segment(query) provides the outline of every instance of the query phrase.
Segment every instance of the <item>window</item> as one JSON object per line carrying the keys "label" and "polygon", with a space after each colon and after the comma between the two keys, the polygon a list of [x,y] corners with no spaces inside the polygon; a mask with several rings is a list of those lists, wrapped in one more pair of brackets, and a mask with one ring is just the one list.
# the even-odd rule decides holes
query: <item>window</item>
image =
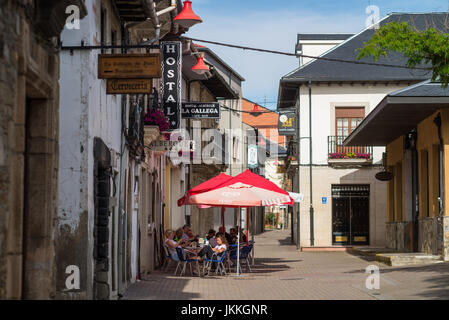
{"label": "window", "polygon": [[336,130],[337,144],[342,144],[345,138],[351,134],[355,129],[363,120],[365,116],[365,112],[364,107],[358,107],[354,108],[336,108]]}

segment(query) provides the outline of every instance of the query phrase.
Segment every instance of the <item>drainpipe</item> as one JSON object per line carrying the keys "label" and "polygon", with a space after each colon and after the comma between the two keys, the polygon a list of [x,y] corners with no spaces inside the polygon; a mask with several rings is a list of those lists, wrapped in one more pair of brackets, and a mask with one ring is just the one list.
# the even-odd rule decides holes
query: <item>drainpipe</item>
{"label": "drainpipe", "polygon": [[155,28],[155,37],[142,43],[142,45],[146,45],[151,44],[159,40],[160,37],[161,25],[158,17],[163,14],[170,12],[176,9],[177,8],[176,1],[177,0],[171,0],[171,5],[168,7],[162,10],[157,12],[156,9],[156,5],[154,1],[155,0],[144,0],[144,3],[145,11],[150,18]]}
{"label": "drainpipe", "polygon": [[[176,0],[171,0],[171,5],[168,7],[162,10],[157,12],[157,16],[159,16],[166,13],[170,12],[176,9],[177,5],[176,4]],[[149,1],[154,3],[153,0],[149,0]],[[155,3],[154,6],[155,8]]]}
{"label": "drainpipe", "polygon": [[311,86],[312,82],[310,80],[309,82],[309,142],[309,168],[310,182],[309,180],[310,188],[310,246],[313,247],[314,245],[314,210],[313,206],[312,189],[312,90]]}
{"label": "drainpipe", "polygon": [[[300,88],[299,86],[298,91],[297,108],[296,112],[297,130],[297,149],[296,156],[298,163],[298,195],[300,192],[300,140],[301,142],[300,133]],[[298,206],[297,211],[297,240],[296,247],[297,245],[297,250],[301,250],[300,239],[300,208],[301,202],[296,205]],[[293,217],[293,213],[292,211],[292,215]]]}
{"label": "drainpipe", "polygon": [[413,244],[412,248],[413,252],[418,252],[418,239],[419,235],[418,230],[418,219],[419,219],[418,215],[419,211],[418,204],[418,157],[416,145],[417,141],[417,134],[414,130],[409,134],[411,147],[410,149],[412,153],[412,222]]}
{"label": "drainpipe", "polygon": [[[438,228],[443,228],[442,218],[444,214],[444,205],[443,201],[444,197],[444,182],[443,178],[444,168],[444,147],[441,129],[442,122],[441,117],[441,113],[438,113],[434,120],[433,120],[438,129],[439,147],[439,154],[438,158],[439,166],[439,199],[438,197],[439,203],[439,209],[438,222],[441,223],[441,227],[439,224]],[[437,231],[437,234],[441,232],[441,247],[444,251],[444,237],[443,232],[441,229]]]}
{"label": "drainpipe", "polygon": [[145,10],[145,11],[150,18],[155,28],[155,37],[142,43],[142,45],[146,45],[151,44],[159,40],[160,36],[160,30],[161,26],[159,22],[158,15],[155,8],[156,8],[156,3],[155,5],[154,0],[145,0],[144,4]]}

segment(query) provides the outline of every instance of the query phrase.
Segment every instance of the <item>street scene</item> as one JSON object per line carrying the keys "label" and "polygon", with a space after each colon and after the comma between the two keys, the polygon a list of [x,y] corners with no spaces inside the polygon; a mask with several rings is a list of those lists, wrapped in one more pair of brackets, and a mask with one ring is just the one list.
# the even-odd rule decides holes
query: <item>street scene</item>
{"label": "street scene", "polygon": [[[375,261],[372,256],[366,256],[356,252],[298,252],[295,246],[291,244],[289,232],[285,230],[275,230],[256,236],[257,250],[252,272],[245,273],[242,277],[222,276],[213,274],[206,278],[193,277],[188,270],[186,276],[181,279],[173,274],[175,269],[173,265],[164,270],[156,272],[150,280],[138,282],[128,290],[123,299],[148,300],[266,300],[269,293],[269,299],[280,300],[399,300],[449,299],[448,285],[449,265],[445,263],[394,267]],[[365,269],[372,265],[377,266],[381,273],[379,290],[368,290],[365,285],[369,275]]]}
{"label": "street scene", "polygon": [[[294,1],[130,0],[1,0],[0,5],[0,300],[97,300],[132,301],[189,300],[166,311],[182,315],[225,316],[232,315],[273,316],[271,305],[244,301],[339,300],[448,300],[449,296],[449,1],[443,0],[416,2],[401,0]],[[223,308],[190,304],[190,300],[236,302]]]}

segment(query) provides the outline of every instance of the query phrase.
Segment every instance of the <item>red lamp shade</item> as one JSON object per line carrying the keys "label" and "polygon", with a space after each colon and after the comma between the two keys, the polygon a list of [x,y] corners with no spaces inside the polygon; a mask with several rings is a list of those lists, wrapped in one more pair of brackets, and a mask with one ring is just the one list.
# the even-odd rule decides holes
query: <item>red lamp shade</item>
{"label": "red lamp shade", "polygon": [[251,115],[255,117],[257,117],[261,115],[262,113],[259,109],[257,104],[254,104],[253,109],[251,112]]}
{"label": "red lamp shade", "polygon": [[209,67],[204,63],[203,57],[199,56],[197,64],[193,67],[192,66],[192,71],[194,71],[196,73],[201,75],[208,71],[209,71]]}
{"label": "red lamp shade", "polygon": [[176,23],[180,25],[185,28],[189,28],[194,25],[202,22],[202,19],[193,12],[191,5],[191,1],[187,0],[184,3],[183,9],[179,15],[174,18],[174,23]]}

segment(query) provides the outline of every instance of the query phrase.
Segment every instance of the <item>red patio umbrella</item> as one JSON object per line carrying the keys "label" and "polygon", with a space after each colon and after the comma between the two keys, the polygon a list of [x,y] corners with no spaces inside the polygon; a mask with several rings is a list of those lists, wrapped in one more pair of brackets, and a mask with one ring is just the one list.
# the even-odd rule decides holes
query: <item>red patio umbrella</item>
{"label": "red patio umbrella", "polygon": [[[224,173],[220,173],[219,175],[206,181],[203,183],[187,191],[185,195],[178,200],[178,206],[188,205],[193,204],[190,201],[190,197],[194,195],[212,190],[215,187],[222,184],[228,180],[232,179],[232,177]],[[222,206],[222,224],[223,228],[225,227],[224,210],[226,209]],[[209,205],[198,205],[198,208],[202,209],[212,207]]]}
{"label": "red patio umbrella", "polygon": [[197,194],[209,191],[229,180],[233,178],[232,177],[224,173],[220,173],[219,175],[202,183],[186,192],[185,195],[178,200],[178,206],[189,205],[193,203],[190,203],[190,197]]}
{"label": "red patio umbrella", "polygon": [[188,200],[188,204],[199,205],[233,207],[271,206],[276,205],[292,205],[293,201],[288,192],[284,191],[272,182],[248,170],[233,178],[224,180],[222,183],[216,185],[207,191],[199,192],[190,196]]}
{"label": "red patio umbrella", "polygon": [[[230,207],[236,208],[258,206],[293,205],[293,200],[288,193],[280,188],[272,182],[248,170],[230,179],[225,179],[223,182],[212,187],[207,191],[190,195],[186,204],[205,206]],[[237,260],[239,259],[240,229],[239,229],[237,251]],[[239,209],[239,218],[241,213]],[[239,274],[237,267],[237,275]],[[237,261],[237,266],[240,263]],[[248,244],[248,236],[247,241]]]}

